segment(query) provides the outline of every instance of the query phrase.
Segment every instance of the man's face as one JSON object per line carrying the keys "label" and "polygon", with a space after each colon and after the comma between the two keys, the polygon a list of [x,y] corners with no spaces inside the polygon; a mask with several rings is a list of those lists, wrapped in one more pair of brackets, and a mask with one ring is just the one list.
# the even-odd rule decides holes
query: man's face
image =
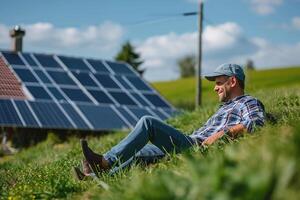
{"label": "man's face", "polygon": [[228,102],[226,101],[230,100],[231,94],[232,89],[231,80],[232,77],[224,76],[217,76],[215,80],[215,84],[214,91],[217,92],[217,93],[219,97],[219,101],[222,102]]}

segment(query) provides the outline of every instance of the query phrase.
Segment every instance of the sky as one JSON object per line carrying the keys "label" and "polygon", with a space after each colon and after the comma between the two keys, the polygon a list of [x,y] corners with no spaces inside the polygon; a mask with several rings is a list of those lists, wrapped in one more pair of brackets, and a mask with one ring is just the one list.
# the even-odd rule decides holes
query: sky
{"label": "sky", "polygon": [[[2,0],[0,10],[0,49],[11,49],[11,39],[8,33],[15,25],[19,25],[26,30],[23,47],[24,52],[36,52],[60,54],[74,56],[113,60],[123,44],[127,41],[131,42],[144,61],[141,67],[147,69],[144,76],[147,81],[160,81],[176,79],[180,76],[177,61],[185,56],[197,54],[198,34],[198,16],[182,16],[182,13],[198,11],[199,0],[116,0],[92,0],[86,1],[72,0],[53,0],[49,1],[33,0],[20,1]],[[244,65],[250,58],[257,69],[261,69],[300,65],[300,0],[204,0],[203,39],[203,51],[202,70],[204,74],[211,71],[222,63],[235,63]]]}

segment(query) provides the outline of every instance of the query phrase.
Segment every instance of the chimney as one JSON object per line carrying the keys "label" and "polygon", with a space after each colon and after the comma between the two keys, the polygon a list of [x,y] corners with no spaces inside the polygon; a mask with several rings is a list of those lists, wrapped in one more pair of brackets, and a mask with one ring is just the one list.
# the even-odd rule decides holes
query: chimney
{"label": "chimney", "polygon": [[10,35],[11,36],[13,40],[12,49],[15,52],[22,52],[22,41],[23,37],[25,34],[25,30],[21,29],[21,27],[17,25],[17,26],[13,27],[15,28],[9,31]]}

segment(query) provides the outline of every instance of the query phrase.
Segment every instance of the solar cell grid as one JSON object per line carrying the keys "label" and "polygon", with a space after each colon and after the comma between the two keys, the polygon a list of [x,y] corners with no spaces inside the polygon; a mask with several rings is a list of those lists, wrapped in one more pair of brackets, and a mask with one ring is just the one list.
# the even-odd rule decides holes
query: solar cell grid
{"label": "solar cell grid", "polygon": [[2,52],[2,54],[10,65],[25,65],[25,64],[21,59],[17,53],[9,52]]}
{"label": "solar cell grid", "polygon": [[26,53],[22,53],[22,55],[26,61],[30,66],[38,66],[36,62],[34,61],[30,55],[31,54]]}
{"label": "solar cell grid", "polygon": [[58,101],[65,100],[66,100],[63,96],[59,90],[54,87],[48,87],[48,89],[52,94]]}
{"label": "solar cell grid", "polygon": [[2,54],[12,67],[16,74],[25,85],[28,91],[34,98],[33,100],[14,100],[14,104],[9,101],[0,100],[0,125],[9,124],[20,127],[24,127],[43,128],[47,128],[93,130],[104,130],[119,129],[133,127],[139,118],[145,115],[153,115],[163,119],[175,113],[171,106],[133,71],[127,64],[116,62],[60,56],[34,53],[35,54],[23,53],[18,54],[3,51]]}
{"label": "solar cell grid", "polygon": [[78,89],[62,88],[63,92],[73,101],[84,102],[91,102],[91,100],[79,89]]}
{"label": "solar cell grid", "polygon": [[18,101],[14,101],[20,113],[23,118],[23,119],[28,127],[39,127],[39,125],[33,115],[25,102],[26,101],[20,101],[16,100]]}
{"label": "solar cell grid", "polygon": [[110,92],[109,92],[118,103],[122,105],[138,105],[124,92],[118,92],[112,91]]}
{"label": "solar cell grid", "polygon": [[50,84],[52,82],[50,80],[42,70],[40,70],[34,69],[34,71],[41,81],[46,84]]}
{"label": "solar cell grid", "polygon": [[102,62],[102,61],[99,60],[87,59],[88,63],[95,69],[95,71],[103,73],[110,73],[110,72],[105,66]]}
{"label": "solar cell grid", "polygon": [[163,100],[162,99],[162,98],[155,94],[143,94],[154,106],[161,107],[165,107],[170,108],[170,106]]}
{"label": "solar cell grid", "polygon": [[33,110],[38,117],[40,121],[44,127],[55,128],[73,128],[72,124],[70,122],[56,104],[51,102],[33,102],[33,100],[30,104]]}
{"label": "solar cell grid", "polygon": [[61,61],[65,64],[68,69],[73,70],[79,70],[90,71],[90,70],[86,64],[84,63],[83,59],[79,58],[69,57],[62,56],[58,56]]}
{"label": "solar cell grid", "polygon": [[32,95],[35,99],[48,100],[52,100],[52,99],[45,89],[43,87],[39,86],[27,86],[27,88]]}
{"label": "solar cell grid", "polygon": [[132,126],[133,128],[137,122],[137,119],[132,116],[127,112],[125,108],[119,107],[117,107],[117,109],[126,119]]}
{"label": "solar cell grid", "polygon": [[76,87],[76,84],[66,72],[56,71],[50,71],[48,70],[47,72],[51,77],[57,84],[70,85],[75,85]]}
{"label": "solar cell grid", "polygon": [[115,76],[114,76],[125,89],[129,89],[129,90],[133,89],[122,77],[122,76],[117,75]]}
{"label": "solar cell grid", "polygon": [[90,76],[89,73],[81,72],[73,72],[73,75],[78,79],[81,84],[85,86],[98,87],[98,86],[95,82]]}
{"label": "solar cell grid", "polygon": [[73,121],[76,125],[78,129],[89,129],[88,125],[85,122],[80,116],[74,108],[68,103],[60,103],[60,104],[64,109],[68,115]]}
{"label": "solar cell grid", "polygon": [[120,88],[112,78],[108,75],[98,74],[94,74],[94,75],[98,81],[103,87],[108,88],[115,88],[120,89]]}
{"label": "solar cell grid", "polygon": [[143,106],[151,106],[137,93],[131,93],[132,96]]}
{"label": "solar cell grid", "polygon": [[58,69],[62,69],[62,68],[59,64],[54,58],[52,55],[38,54],[34,54],[35,57],[43,67],[52,68]]}
{"label": "solar cell grid", "polygon": [[116,74],[126,74],[135,75],[135,74],[131,69],[130,70],[126,64],[114,62],[109,61],[105,61]]}
{"label": "solar cell grid", "polygon": [[113,104],[115,103],[102,91],[89,89],[88,92],[92,94],[91,95],[100,103]]}
{"label": "solar cell grid", "polygon": [[137,77],[131,77],[127,76],[126,79],[128,79],[133,86],[138,90],[151,91],[153,90],[139,78]]}
{"label": "solar cell grid", "polygon": [[13,105],[10,101],[11,100],[0,100],[0,123],[6,125],[22,125],[22,123],[19,117],[18,118],[18,114],[15,109]]}
{"label": "solar cell grid", "polygon": [[135,116],[139,119],[144,116],[148,115],[153,116],[151,113],[148,113],[150,112],[143,108],[129,108],[132,113],[134,113]]}
{"label": "solar cell grid", "polygon": [[14,70],[22,81],[25,82],[30,82],[37,83],[38,81],[30,70],[26,69],[18,69],[14,68]]}
{"label": "solar cell grid", "polygon": [[85,105],[78,105],[80,109],[85,115],[92,124],[93,125],[95,129],[109,130],[114,129],[119,129],[128,128],[124,121],[117,115],[113,109],[107,106],[105,107],[101,106]]}

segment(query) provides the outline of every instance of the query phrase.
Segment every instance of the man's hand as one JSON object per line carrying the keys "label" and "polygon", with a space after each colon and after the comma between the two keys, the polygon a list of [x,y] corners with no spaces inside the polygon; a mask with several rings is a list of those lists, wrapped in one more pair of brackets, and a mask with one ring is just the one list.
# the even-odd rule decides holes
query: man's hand
{"label": "man's hand", "polygon": [[218,139],[222,137],[224,135],[224,131],[220,131],[210,136],[202,142],[202,145],[210,145]]}
{"label": "man's hand", "polygon": [[[233,138],[236,138],[239,134],[243,133],[246,129],[245,128],[242,124],[238,124],[229,128],[229,133],[227,134]],[[216,140],[220,138],[224,135],[224,131],[222,131],[224,130],[220,131],[210,136],[205,140],[202,143],[202,145],[210,145],[216,141]]]}

